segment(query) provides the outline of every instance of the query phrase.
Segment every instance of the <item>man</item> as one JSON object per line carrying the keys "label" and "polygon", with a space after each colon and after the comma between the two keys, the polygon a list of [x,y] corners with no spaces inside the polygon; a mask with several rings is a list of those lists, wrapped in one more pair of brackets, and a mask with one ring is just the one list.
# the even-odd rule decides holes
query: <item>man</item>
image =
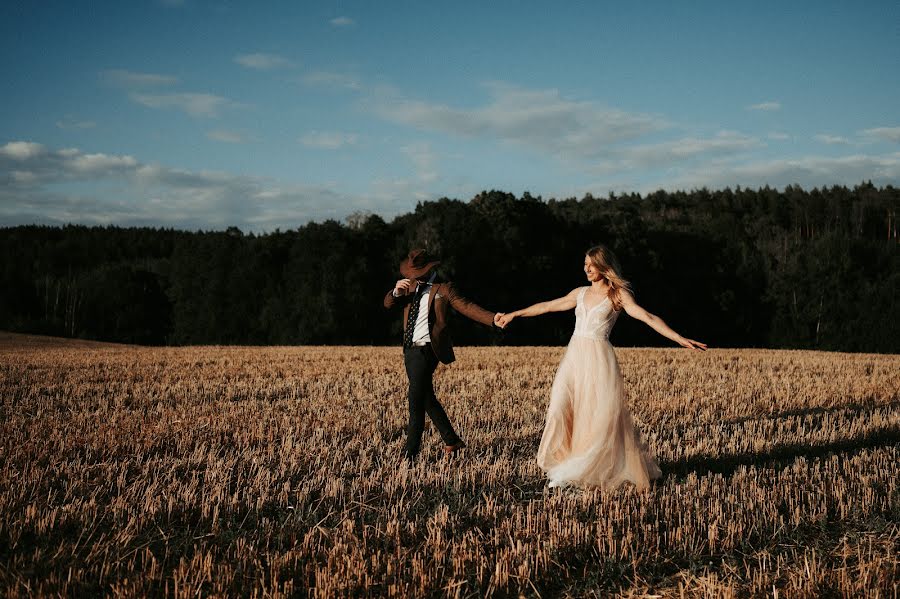
{"label": "man", "polygon": [[420,449],[426,414],[431,418],[443,440],[446,454],[451,455],[463,448],[465,444],[456,433],[443,408],[435,396],[432,376],[439,362],[449,364],[455,360],[448,328],[450,307],[473,320],[489,326],[496,326],[502,314],[489,312],[458,294],[452,283],[438,280],[434,269],[441,263],[433,259],[424,249],[414,249],[399,266],[402,277],[384,299],[384,306],[388,309],[403,305],[404,341],[404,362],[409,381],[408,401],[409,405],[409,419],[405,455],[408,460],[414,460]]}

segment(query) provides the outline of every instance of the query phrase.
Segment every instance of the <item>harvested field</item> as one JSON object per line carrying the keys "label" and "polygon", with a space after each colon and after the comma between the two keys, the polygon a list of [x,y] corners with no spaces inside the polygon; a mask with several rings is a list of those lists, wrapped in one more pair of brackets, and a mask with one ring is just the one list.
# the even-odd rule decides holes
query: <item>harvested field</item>
{"label": "harvested field", "polygon": [[549,489],[534,461],[550,387],[563,348],[457,348],[458,362],[436,374],[437,393],[469,447],[459,458],[443,459],[436,432],[427,429],[422,460],[411,469],[399,461],[406,418],[405,382],[400,348],[344,347],[220,347],[146,348],[1,334],[0,355],[0,592],[11,597],[71,595],[246,596],[659,596],[898,597],[900,583],[900,356],[759,350],[618,349],[634,420],[664,472],[649,492]]}

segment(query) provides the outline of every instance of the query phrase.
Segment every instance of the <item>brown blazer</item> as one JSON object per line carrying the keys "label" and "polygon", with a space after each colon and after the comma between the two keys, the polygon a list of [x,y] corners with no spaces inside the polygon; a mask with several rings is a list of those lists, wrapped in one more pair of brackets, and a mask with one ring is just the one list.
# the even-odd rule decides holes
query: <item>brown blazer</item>
{"label": "brown blazer", "polygon": [[[439,282],[435,281],[429,294],[428,323],[432,349],[441,363],[449,364],[455,360],[449,329],[448,308],[452,307],[456,311],[473,320],[489,326],[493,326],[495,312],[490,312],[470,301],[455,291],[454,285],[450,282]],[[394,297],[392,288],[384,297],[384,306],[389,309],[399,306],[403,306],[403,325],[405,328],[408,317],[409,306],[413,298],[413,293],[398,297]]]}

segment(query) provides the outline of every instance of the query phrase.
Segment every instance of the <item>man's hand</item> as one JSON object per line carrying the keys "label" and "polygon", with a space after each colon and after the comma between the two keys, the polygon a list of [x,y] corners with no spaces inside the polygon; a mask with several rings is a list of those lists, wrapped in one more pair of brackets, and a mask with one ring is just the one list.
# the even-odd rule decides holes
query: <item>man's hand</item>
{"label": "man's hand", "polygon": [[395,284],[394,293],[395,296],[401,296],[408,295],[414,286],[414,281],[410,279],[401,279]]}
{"label": "man's hand", "polygon": [[498,313],[498,318],[495,318],[495,323],[501,328],[505,328],[515,317],[514,315],[503,313]]}
{"label": "man's hand", "polygon": [[494,326],[501,328],[505,328],[505,323],[503,322],[503,318],[505,315],[505,313],[497,312],[494,316],[494,321],[493,319]]}

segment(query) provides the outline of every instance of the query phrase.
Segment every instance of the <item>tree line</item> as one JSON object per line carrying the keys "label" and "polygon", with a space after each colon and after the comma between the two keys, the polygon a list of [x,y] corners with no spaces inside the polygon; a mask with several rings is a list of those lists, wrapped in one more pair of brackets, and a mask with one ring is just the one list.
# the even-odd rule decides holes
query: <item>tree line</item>
{"label": "tree line", "polygon": [[[414,211],[386,221],[376,214],[356,213],[342,222],[331,220],[258,235],[237,230],[192,232],[158,228],[20,226],[0,229],[3,263],[0,275],[0,329],[140,344],[396,344],[402,335],[399,315],[384,311],[381,299],[399,277],[398,265],[412,247],[427,247],[442,258],[441,272],[472,300],[489,309],[505,311],[562,295],[583,283],[583,252],[598,242],[614,250],[639,303],[686,335],[719,347],[799,348],[900,353],[898,226],[900,191],[890,186],[879,188],[867,183],[855,187],[700,190],[558,200],[496,191],[483,192],[466,201],[445,198],[418,204]],[[565,344],[573,327],[573,315],[569,313],[518,321],[502,332],[456,318],[455,344]],[[613,331],[612,343],[623,346],[665,345],[669,343],[640,323],[623,317]]]}

